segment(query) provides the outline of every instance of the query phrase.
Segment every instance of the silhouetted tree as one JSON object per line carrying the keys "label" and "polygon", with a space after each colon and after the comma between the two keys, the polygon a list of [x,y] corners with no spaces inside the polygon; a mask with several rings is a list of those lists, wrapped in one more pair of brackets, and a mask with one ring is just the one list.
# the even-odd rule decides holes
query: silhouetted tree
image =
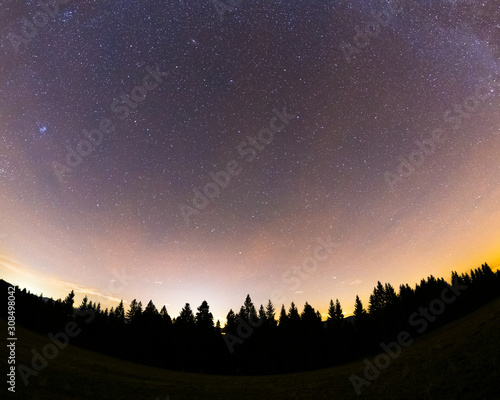
{"label": "silhouetted tree", "polygon": [[158,315],[158,311],[156,307],[153,303],[152,300],[150,300],[147,305],[143,313],[145,317],[153,317]]}
{"label": "silhouetted tree", "polygon": [[360,300],[358,295],[356,295],[354,311],[354,315],[356,324],[362,323],[366,320],[367,314],[366,310],[363,307],[361,300]]}
{"label": "silhouetted tree", "polygon": [[335,308],[335,319],[339,326],[342,325],[344,318],[344,316],[341,305],[338,299],[336,299]]}
{"label": "silhouetted tree", "polygon": [[[60,329],[62,321],[74,319],[81,330],[77,336],[70,339],[71,343],[138,362],[194,372],[257,374],[293,372],[305,369],[320,368],[332,363],[338,363],[365,356],[370,352],[379,351],[380,341],[394,340],[394,334],[406,328],[413,336],[419,333],[408,326],[408,315],[442,296],[444,290],[453,292],[448,283],[431,275],[412,288],[407,284],[400,285],[398,295],[390,284],[378,282],[370,297],[370,315],[366,311],[357,295],[354,308],[354,324],[343,322],[341,302],[331,300],[328,309],[328,329],[324,328],[320,313],[306,302],[300,315],[293,301],[288,312],[282,304],[277,329],[269,328],[276,325],[275,309],[270,300],[256,312],[249,294],[240,310],[241,319],[230,309],[224,331],[225,335],[221,335],[220,321],[213,328],[213,317],[205,300],[199,308],[195,318],[187,302],[173,325],[165,306],[158,312],[151,300],[142,312],[142,303],[135,299],[131,302],[126,325],[123,301],[114,308],[102,310],[100,303],[89,300],[86,295],[77,310],[73,314],[74,291],[63,300],[47,299],[16,288],[16,323],[46,334]],[[446,310],[427,327],[427,332],[464,315],[500,295],[500,277],[485,263],[478,268],[459,274],[453,270],[451,283],[461,285],[460,295],[446,305]],[[232,343],[237,347],[231,354],[226,347],[228,335],[233,335]],[[91,323],[87,322],[87,310],[96,314]],[[255,322],[265,321],[263,328],[257,329]],[[0,288],[6,293],[5,281],[0,280]],[[2,309],[0,316],[7,313]],[[338,327],[331,329],[336,322]]]}
{"label": "silhouetted tree", "polygon": [[121,300],[119,304],[116,308],[114,313],[116,320],[119,324],[123,324],[125,321],[125,312],[123,302],[123,300]]}
{"label": "silhouetted tree", "polygon": [[266,313],[262,304],[261,303],[258,314],[259,321],[261,321],[265,324],[268,324],[266,323],[267,318]]}
{"label": "silhouetted tree", "polygon": [[86,295],[82,300],[82,302],[79,307],[79,311],[83,311],[87,310],[88,304],[88,298]]}
{"label": "silhouetted tree", "polygon": [[317,314],[313,307],[306,302],[304,306],[304,308],[301,314],[301,320],[304,326],[308,328],[314,328],[318,327],[321,323],[321,317],[317,315]]}
{"label": "silhouetted tree", "polygon": [[238,318],[231,308],[226,317],[226,323],[224,328],[224,332],[227,333],[236,334],[237,329],[238,325],[237,318]]}
{"label": "silhouetted tree", "polygon": [[370,315],[374,315],[381,312],[384,308],[384,301],[385,295],[384,288],[381,282],[378,281],[377,285],[374,289],[373,293],[369,296],[369,304],[368,311]]}
{"label": "silhouetted tree", "polygon": [[162,322],[162,326],[166,328],[168,328],[172,325],[172,321],[171,318],[168,313],[165,304],[160,311],[160,315]]}
{"label": "silhouetted tree", "polygon": [[284,327],[287,325],[288,321],[288,316],[286,312],[284,304],[282,304],[281,311],[280,310],[279,325],[280,327]]}
{"label": "silhouetted tree", "polygon": [[134,323],[138,323],[141,317],[143,312],[142,308],[142,304],[140,301],[138,302],[134,299],[133,299],[126,314],[126,318],[127,322],[134,324]]}
{"label": "silhouetted tree", "polygon": [[178,318],[176,318],[175,323],[176,324],[180,326],[187,327],[194,327],[195,325],[195,318],[192,311],[189,303],[186,303],[184,309],[183,307],[181,311]]}
{"label": "silhouetted tree", "polygon": [[296,327],[299,325],[300,321],[300,316],[297,307],[296,307],[294,302],[292,300],[288,313],[288,318],[290,322],[291,326]]}
{"label": "silhouetted tree", "polygon": [[275,319],[275,308],[270,299],[269,299],[268,303],[266,307],[266,322],[271,326],[275,326],[277,325],[277,321]]}
{"label": "silhouetted tree", "polygon": [[209,306],[207,302],[203,301],[201,305],[197,309],[198,311],[196,315],[196,326],[200,329],[207,333],[212,331],[214,327],[213,316],[209,311]]}
{"label": "silhouetted tree", "polygon": [[71,290],[71,291],[67,296],[63,302],[63,305],[65,316],[69,317],[73,316],[73,309],[74,299],[75,295],[73,290]]}
{"label": "silhouetted tree", "polygon": [[395,305],[397,301],[398,298],[396,293],[393,287],[390,283],[386,283],[384,288],[383,295],[383,307],[384,309],[388,309]]}
{"label": "silhouetted tree", "polygon": [[240,318],[241,316],[244,321],[249,321],[250,319],[254,321],[257,320],[257,313],[255,308],[252,302],[249,294],[247,294],[247,296],[241,310],[240,311]]}

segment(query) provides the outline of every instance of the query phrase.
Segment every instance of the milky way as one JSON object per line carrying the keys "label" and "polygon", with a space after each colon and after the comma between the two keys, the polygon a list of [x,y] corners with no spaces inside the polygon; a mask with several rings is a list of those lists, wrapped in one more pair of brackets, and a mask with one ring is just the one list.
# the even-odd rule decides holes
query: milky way
{"label": "milky way", "polygon": [[56,298],[75,288],[78,302],[85,294],[110,307],[120,300],[152,300],[175,316],[186,301],[196,306],[206,299],[217,318],[224,319],[229,307],[238,310],[248,292],[257,305],[271,299],[278,307],[293,300],[301,307],[306,300],[324,313],[331,298],[339,298],[346,313],[352,311],[356,293],[365,301],[377,281],[412,284],[431,274],[448,278],[451,270],[465,271],[486,261],[495,269],[500,263],[498,227],[500,223],[499,153],[500,145],[500,11],[496,1],[241,1],[85,1],[21,2],[10,0],[2,7],[0,46],[0,266],[4,279]]}

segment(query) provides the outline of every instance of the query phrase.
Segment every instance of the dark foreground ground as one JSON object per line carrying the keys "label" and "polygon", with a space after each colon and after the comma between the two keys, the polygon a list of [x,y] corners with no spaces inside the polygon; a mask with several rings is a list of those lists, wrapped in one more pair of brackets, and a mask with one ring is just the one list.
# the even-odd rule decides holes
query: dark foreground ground
{"label": "dark foreground ground", "polygon": [[[304,373],[270,376],[244,377],[211,376],[168,371],[127,362],[70,346],[59,352],[37,376],[31,376],[26,387],[18,374],[16,380],[16,394],[9,393],[5,374],[0,392],[0,399],[14,398],[35,400],[128,399],[164,400],[213,399],[309,399],[313,400],[364,398],[377,399],[500,399],[500,298],[474,313],[420,338],[407,348],[368,386],[361,387],[361,396],[357,395],[349,379],[353,373],[363,378],[364,365],[363,360],[327,369]],[[17,365],[23,364],[31,368],[32,348],[40,351],[50,340],[46,337],[17,327]],[[3,371],[7,372],[7,347],[3,345],[0,352],[2,359]],[[1,335],[7,337],[7,321],[0,320]],[[375,354],[368,360],[373,361]]]}

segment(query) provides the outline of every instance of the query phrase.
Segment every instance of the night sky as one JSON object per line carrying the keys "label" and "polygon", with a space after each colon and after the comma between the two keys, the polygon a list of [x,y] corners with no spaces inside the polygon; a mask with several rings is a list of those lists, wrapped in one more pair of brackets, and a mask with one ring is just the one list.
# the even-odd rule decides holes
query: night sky
{"label": "night sky", "polygon": [[271,298],[277,308],[294,300],[300,310],[306,300],[325,315],[330,299],[339,298],[346,314],[352,312],[356,293],[366,302],[377,281],[412,284],[431,274],[449,279],[451,269],[460,273],[488,262],[494,270],[500,266],[500,134],[500,7],[497,1],[413,1],[323,0],[293,1],[155,0],[59,1],[42,8],[39,1],[4,0],[0,18],[0,269],[2,279],[56,299],[75,289],[78,304],[85,294],[105,307],[115,306],[120,299],[152,301],[176,317],[186,301],[194,308],[207,300],[216,319],[224,323],[228,309],[239,310],[248,292],[257,306]]}

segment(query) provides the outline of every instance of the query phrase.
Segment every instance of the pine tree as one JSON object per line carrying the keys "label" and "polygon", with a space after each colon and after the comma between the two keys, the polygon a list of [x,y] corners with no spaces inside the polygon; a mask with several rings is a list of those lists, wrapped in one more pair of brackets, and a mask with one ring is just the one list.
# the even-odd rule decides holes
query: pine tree
{"label": "pine tree", "polygon": [[[393,287],[390,283],[386,283],[384,288],[383,301],[384,305],[384,309],[386,309],[396,304],[398,298],[396,293]],[[435,286],[437,283],[437,281],[435,281]]]}
{"label": "pine tree", "polygon": [[243,306],[243,315],[241,315],[241,311],[240,310],[240,315],[245,321],[249,321],[251,318],[254,322],[257,318],[257,313],[255,308],[252,302],[249,294],[248,293]]}
{"label": "pine tree", "polygon": [[82,301],[81,305],[79,307],[79,311],[83,311],[87,310],[88,304],[88,298],[89,297],[85,296]]}
{"label": "pine tree", "polygon": [[366,311],[363,307],[361,300],[360,300],[358,295],[356,295],[355,305],[354,314],[356,323],[365,319],[367,315]]}
{"label": "pine tree", "polygon": [[133,299],[129,306],[129,309],[126,314],[126,318],[127,322],[131,323],[134,318],[135,317],[138,304],[136,300],[137,299]]}
{"label": "pine tree", "polygon": [[153,303],[152,300],[150,300],[147,305],[144,311],[144,316],[151,317],[158,315],[158,311],[156,307]]}
{"label": "pine tree", "polygon": [[242,306],[241,305],[240,310],[238,314],[238,318],[244,321],[246,321],[247,315],[246,311],[245,313],[245,308],[246,307]]}
{"label": "pine tree", "polygon": [[214,326],[213,317],[212,313],[209,312],[209,306],[207,302],[203,301],[201,305],[197,308],[198,311],[196,315],[196,326],[201,329],[206,330],[212,330]]}
{"label": "pine tree", "polygon": [[372,316],[373,315],[380,312],[384,309],[385,303],[385,290],[383,286],[379,280],[377,284],[377,285],[374,289],[373,293],[370,295],[369,302],[369,312]]}
{"label": "pine tree", "polygon": [[259,320],[266,324],[267,320],[267,318],[266,313],[262,304],[261,303],[259,310],[258,315],[259,313]]}
{"label": "pine tree", "polygon": [[114,312],[114,314],[118,323],[124,323],[125,321],[125,313],[124,309],[123,300],[121,300],[119,304],[116,308]]}
{"label": "pine tree", "polygon": [[178,318],[176,318],[175,323],[186,327],[194,327],[195,325],[195,318],[192,311],[189,303],[186,303],[185,307],[182,309]]}
{"label": "pine tree", "polygon": [[142,312],[141,324],[145,329],[154,331],[160,327],[161,321],[161,317],[154,303],[150,300],[147,305],[143,313]]}
{"label": "pine tree", "polygon": [[276,326],[277,322],[275,319],[275,309],[270,299],[269,299],[268,303],[266,307],[266,320],[268,324],[272,326]]}
{"label": "pine tree", "polygon": [[70,290],[72,291],[68,294],[63,303],[65,310],[68,316],[74,315],[73,314],[73,309],[74,299],[75,295],[73,290]]}
{"label": "pine tree", "polygon": [[281,311],[280,310],[279,325],[281,327],[285,327],[288,323],[288,317],[285,308],[284,304],[282,304]]}
{"label": "pine tree", "polygon": [[289,309],[288,316],[290,323],[295,327],[299,325],[300,323],[300,316],[298,310],[293,301],[292,301]]}
{"label": "pine tree", "polygon": [[140,300],[137,304],[137,306],[135,314],[135,320],[139,320],[141,317],[143,313],[143,308],[142,303]]}
{"label": "pine tree", "polygon": [[343,322],[344,318],[344,316],[341,305],[338,299],[336,299],[335,308],[335,315],[336,321],[340,326]]}
{"label": "pine tree", "polygon": [[238,324],[237,320],[238,318],[231,308],[226,317],[226,323],[224,328],[224,332],[227,333],[235,334],[237,329]]}
{"label": "pine tree", "polygon": [[165,305],[164,304],[160,312],[160,316],[161,318],[162,324],[164,327],[168,327],[172,325],[172,321],[171,318],[168,313]]}
{"label": "pine tree", "polygon": [[316,312],[313,307],[306,302],[303,311],[301,315],[301,320],[304,326],[313,327],[318,326],[321,321],[321,316],[318,321],[318,316]]}
{"label": "pine tree", "polygon": [[328,311],[328,316],[327,320],[330,325],[334,323],[336,319],[335,305],[333,301],[334,300],[330,300]]}

